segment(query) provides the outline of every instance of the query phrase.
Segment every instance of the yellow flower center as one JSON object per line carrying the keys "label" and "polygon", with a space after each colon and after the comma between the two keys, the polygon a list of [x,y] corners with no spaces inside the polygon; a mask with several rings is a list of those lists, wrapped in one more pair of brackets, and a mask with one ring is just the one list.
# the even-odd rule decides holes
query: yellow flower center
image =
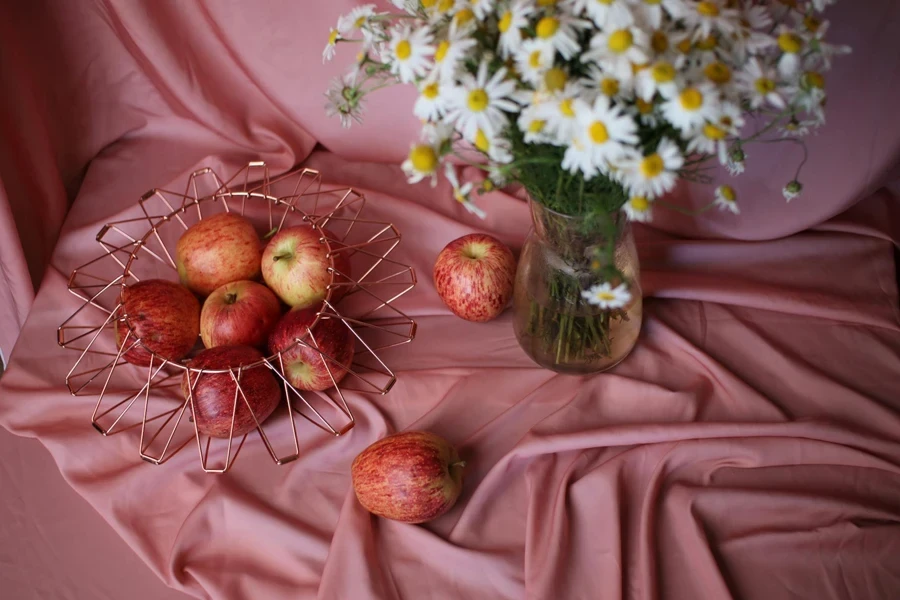
{"label": "yellow flower center", "polygon": [[728,66],[721,62],[717,61],[709,64],[704,68],[704,73],[709,80],[717,84],[723,84],[728,83],[731,79],[732,73]]}
{"label": "yellow flower center", "polygon": [[591,139],[595,144],[602,144],[609,140],[608,128],[600,121],[594,121],[589,128],[588,132]]}
{"label": "yellow flower center", "polygon": [[543,7],[554,6],[557,4],[557,0],[538,0],[537,5]]}
{"label": "yellow flower center", "polygon": [[442,63],[446,56],[450,48],[450,42],[447,40],[442,40],[438,46],[435,53],[435,61],[438,63]]}
{"label": "yellow flower center", "polygon": [[355,20],[354,25],[357,28],[361,28],[366,22],[366,17],[362,16],[358,18]]}
{"label": "yellow flower center", "polygon": [[474,112],[481,112],[485,110],[489,103],[489,97],[484,89],[479,88],[469,92],[467,102],[469,109]]}
{"label": "yellow flower center", "polygon": [[553,17],[543,17],[538,23],[536,29],[537,37],[544,39],[552,38],[556,33],[560,24],[559,20]]}
{"label": "yellow flower center", "polygon": [[616,296],[610,292],[602,291],[597,293],[597,298],[602,301],[611,302],[615,300]]}
{"label": "yellow flower center", "polygon": [[528,62],[530,67],[536,69],[540,67],[542,63],[541,56],[541,50],[536,50],[531,52],[529,56]]}
{"label": "yellow flower center", "polygon": [[661,54],[668,50],[669,46],[668,36],[662,31],[658,30],[653,32],[651,39],[651,47],[656,53]]}
{"label": "yellow flower center", "polygon": [[484,191],[489,192],[494,190],[495,186],[492,180],[488,179],[485,179],[482,184],[482,187]]}
{"label": "yellow flower center", "polygon": [[573,99],[567,98],[560,103],[560,110],[561,114],[567,117],[571,118],[575,116],[573,105]]}
{"label": "yellow flower center", "polygon": [[456,13],[454,18],[458,25],[462,26],[471,21],[475,18],[474,12],[470,8],[465,8]]}
{"label": "yellow flower center", "polygon": [[340,37],[340,36],[339,32],[335,29],[331,29],[330,34],[329,32],[328,44],[334,46],[336,43]]}
{"label": "yellow flower center", "polygon": [[535,120],[530,123],[528,128],[529,132],[534,133],[540,133],[544,128],[547,122],[543,120]]}
{"label": "yellow flower center", "polygon": [[612,97],[618,94],[620,90],[620,84],[618,80],[610,77],[607,77],[600,81],[600,87],[601,91],[604,95]]}
{"label": "yellow flower center", "polygon": [[820,89],[824,89],[825,85],[825,80],[823,75],[817,72],[812,71],[805,73],[804,80],[807,86]]}
{"label": "yellow flower center", "polygon": [[548,91],[558,91],[563,89],[568,80],[568,77],[565,71],[555,66],[547,71],[544,76],[544,84]]}
{"label": "yellow flower center", "polygon": [[484,132],[480,129],[478,129],[475,138],[475,147],[479,150],[483,152],[488,152],[490,147],[490,143],[488,138]]}
{"label": "yellow flower center", "polygon": [[633,35],[629,30],[621,29],[615,31],[608,36],[608,46],[610,50],[617,53],[621,53],[627,51],[633,44]]}
{"label": "yellow flower center", "polygon": [[652,67],[651,74],[655,82],[660,83],[667,83],[672,81],[675,79],[676,73],[675,68],[670,64],[666,62],[658,62]]}
{"label": "yellow flower center", "polygon": [[644,157],[640,164],[639,169],[643,176],[649,179],[659,176],[664,171],[665,167],[663,160],[657,153],[655,153],[648,156]]}
{"label": "yellow flower center", "polygon": [[445,13],[452,9],[455,4],[455,0],[439,0],[438,5],[438,9],[440,12]]}
{"label": "yellow flower center", "polygon": [[776,90],[776,82],[769,78],[763,77],[758,79],[754,82],[754,86],[757,92],[762,95],[766,95]]}
{"label": "yellow flower center", "polygon": [[701,108],[704,100],[703,95],[697,88],[687,88],[680,94],[679,98],[681,105],[685,110],[693,112]]}
{"label": "yellow flower center", "polygon": [[778,35],[778,44],[781,50],[786,53],[793,54],[800,52],[803,44],[802,39],[796,33],[786,32]]}
{"label": "yellow flower center", "polygon": [[636,105],[640,114],[646,115],[651,113],[653,109],[653,104],[638,98],[636,101]]}
{"label": "yellow flower center", "polygon": [[415,170],[422,173],[432,173],[437,167],[438,159],[434,149],[426,145],[416,145],[411,150],[409,156],[412,165]]}
{"label": "yellow flower center", "polygon": [[715,3],[707,1],[701,1],[697,6],[697,10],[700,15],[708,17],[714,17],[718,16],[720,12],[718,7]]}
{"label": "yellow flower center", "polygon": [[807,30],[813,33],[817,32],[821,25],[821,21],[817,18],[811,15],[806,15],[803,20],[803,23]]}
{"label": "yellow flower center", "polygon": [[661,2],[661,0],[643,0],[645,4],[652,5],[659,5]]}
{"label": "yellow flower center", "polygon": [[512,24],[512,15],[511,11],[506,11],[502,16],[498,24],[498,27],[501,33],[504,33],[508,31]]}
{"label": "yellow flower center", "polygon": [[713,124],[708,123],[703,126],[703,133],[706,138],[716,141],[725,139],[727,136],[727,132],[723,129]]}
{"label": "yellow flower center", "polygon": [[730,186],[726,185],[721,185],[719,189],[720,194],[723,199],[729,202],[736,202],[736,193],[734,189]]}
{"label": "yellow flower center", "polygon": [[396,45],[395,55],[398,60],[406,60],[410,57],[412,49],[410,42],[407,40],[402,40]]}
{"label": "yellow flower center", "polygon": [[599,4],[610,5],[615,1],[613,0],[597,0]]}
{"label": "yellow flower center", "polygon": [[644,196],[633,196],[629,201],[631,208],[638,212],[644,212],[648,210],[650,204],[648,199]]}
{"label": "yellow flower center", "polygon": [[692,47],[690,39],[686,38],[677,43],[676,47],[682,54],[686,54],[690,52]]}
{"label": "yellow flower center", "polygon": [[433,99],[439,96],[439,86],[437,82],[432,82],[425,86],[422,91],[423,96],[428,99]]}
{"label": "yellow flower center", "polygon": [[424,8],[430,8],[434,6],[437,2],[437,0],[421,0],[421,3]]}
{"label": "yellow flower center", "polygon": [[710,35],[695,43],[698,49],[707,51],[716,48],[717,44],[717,39],[714,35]]}

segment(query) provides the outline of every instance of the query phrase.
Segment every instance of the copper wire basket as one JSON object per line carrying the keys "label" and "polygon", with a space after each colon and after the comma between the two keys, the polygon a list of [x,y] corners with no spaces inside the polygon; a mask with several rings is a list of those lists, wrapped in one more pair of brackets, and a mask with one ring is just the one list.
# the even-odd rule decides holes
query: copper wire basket
{"label": "copper wire basket", "polygon": [[[97,397],[90,423],[104,436],[139,430],[139,455],[150,463],[163,464],[196,439],[202,470],[222,474],[232,466],[251,431],[235,440],[233,425],[239,402],[249,409],[262,442],[272,459],[280,466],[300,457],[300,423],[310,423],[336,437],[352,429],[355,420],[346,395],[353,393],[387,394],[397,377],[379,355],[385,350],[414,340],[416,322],[395,306],[396,301],[415,287],[416,279],[413,268],[391,258],[402,237],[393,224],[364,218],[365,196],[350,188],[322,189],[320,172],[309,169],[296,170],[270,180],[267,164],[253,161],[224,183],[210,167],[192,173],[183,194],[155,188],[140,198],[138,216],[106,224],[96,236],[105,253],[71,272],[67,289],[84,303],[58,328],[58,345],[80,353],[65,379],[72,395]],[[123,288],[142,279],[159,278],[178,281],[172,249],[182,233],[199,220],[224,211],[236,212],[253,222],[259,233],[272,235],[284,227],[306,223],[320,233],[320,242],[328,245],[329,257],[348,252],[352,273],[336,272],[332,259],[331,284],[315,320],[338,319],[353,333],[356,350],[346,377],[330,390],[312,393],[294,388],[285,377],[282,356],[292,347],[253,363],[219,371],[196,369],[151,353],[150,365],[142,368],[124,360],[123,355],[142,343],[130,327],[119,345],[114,334],[118,320],[128,322],[119,299]],[[180,386],[186,370],[193,383],[204,373],[229,373],[236,385],[232,416],[232,433],[227,439],[202,435],[194,419],[193,391],[183,394]],[[241,388],[241,375],[251,369],[270,369],[284,390],[280,407],[264,423],[259,420]],[[308,336],[294,342],[315,349],[334,382],[334,360],[317,348],[314,324]],[[285,433],[275,428],[290,428],[289,448],[278,451],[266,430]],[[339,309],[331,300],[340,286],[346,287]]]}

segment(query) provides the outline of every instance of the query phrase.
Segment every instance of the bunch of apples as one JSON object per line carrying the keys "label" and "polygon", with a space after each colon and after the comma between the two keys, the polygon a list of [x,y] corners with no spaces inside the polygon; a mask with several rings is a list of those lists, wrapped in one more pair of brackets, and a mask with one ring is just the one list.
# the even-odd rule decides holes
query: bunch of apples
{"label": "bunch of apples", "polygon": [[[349,255],[329,231],[306,225],[284,228],[266,241],[261,240],[253,224],[238,214],[228,212],[205,218],[186,230],[176,245],[175,260],[180,283],[159,279],[144,280],[122,288],[116,331],[117,344],[126,362],[149,367],[153,356],[173,362],[187,360],[181,388],[186,397],[193,396],[193,417],[201,434],[224,438],[250,432],[273,413],[281,398],[281,387],[275,374],[262,361],[264,354],[281,356],[271,362],[282,368],[285,379],[298,390],[320,391],[337,385],[347,374],[355,352],[354,333],[339,319],[319,315],[331,287],[330,304],[337,304],[351,285]],[[199,335],[203,348],[195,353]],[[235,379],[240,380],[240,394]]]}

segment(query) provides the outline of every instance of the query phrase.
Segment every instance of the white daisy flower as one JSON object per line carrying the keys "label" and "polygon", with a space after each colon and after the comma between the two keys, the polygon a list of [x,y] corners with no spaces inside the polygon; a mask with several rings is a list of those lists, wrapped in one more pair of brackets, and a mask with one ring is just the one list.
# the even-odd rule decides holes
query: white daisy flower
{"label": "white daisy flower", "polygon": [[625,114],[622,106],[614,105],[606,96],[599,96],[591,106],[582,100],[575,100],[576,126],[573,138],[564,155],[561,167],[572,172],[581,171],[587,180],[599,173],[609,173],[609,163],[623,158],[639,141],[637,134],[637,125],[631,117]]}
{"label": "white daisy flower", "polygon": [[543,40],[550,44],[564,59],[569,60],[581,51],[581,47],[578,41],[579,30],[587,28],[589,24],[584,21],[576,19],[565,13],[560,12],[542,17],[535,26],[536,39]]}
{"label": "white daisy flower", "polygon": [[589,303],[597,306],[604,310],[617,309],[625,307],[631,301],[632,296],[628,289],[627,284],[623,283],[618,286],[613,288],[609,282],[605,282],[593,286],[587,290],[582,290],[582,297]]}
{"label": "white daisy flower", "polygon": [[402,163],[401,168],[407,176],[409,183],[417,183],[426,178],[430,177],[432,187],[436,186],[438,169],[440,162],[439,151],[437,146],[429,144],[423,144],[413,144],[406,160]]}
{"label": "white daisy flower", "polygon": [[593,64],[588,66],[585,89],[594,90],[611,99],[622,101],[633,98],[633,83],[631,79],[620,79],[608,73],[601,69],[596,65]]}
{"label": "white daisy flower", "polygon": [[469,140],[473,140],[477,129],[481,129],[490,135],[498,134],[508,123],[505,112],[517,112],[520,108],[509,98],[515,93],[515,80],[506,79],[507,72],[505,68],[500,69],[488,80],[488,63],[482,60],[476,76],[466,73],[460,79],[460,85],[452,90],[450,97],[450,109],[446,115],[447,121],[455,123],[457,129]]}
{"label": "white daisy flower", "polygon": [[498,28],[500,32],[499,48],[501,57],[507,58],[517,52],[523,41],[523,30],[529,26],[529,18],[535,11],[533,4],[530,0],[516,0],[501,15],[498,22]]}
{"label": "white daisy flower", "polygon": [[473,182],[468,182],[461,186],[455,168],[452,164],[448,163],[445,166],[445,175],[450,183],[453,190],[453,196],[456,201],[463,205],[466,210],[482,219],[486,218],[486,213],[481,209],[472,201],[471,197],[474,187]]}
{"label": "white daisy flower", "polygon": [[532,39],[523,43],[518,51],[513,55],[516,63],[516,72],[520,75],[521,79],[535,87],[539,87],[543,79],[545,72],[554,64],[554,51],[553,46],[542,40]]}
{"label": "white daisy flower", "polygon": [[606,30],[596,34],[591,40],[590,45],[591,49],[582,56],[582,62],[595,61],[604,69],[622,79],[627,79],[633,76],[633,65],[642,65],[649,61],[649,38],[643,30],[636,27],[624,27],[624,28]]}
{"label": "white daisy flower", "polygon": [[815,120],[799,120],[795,118],[791,118],[781,129],[782,137],[798,137],[796,138],[807,136],[811,130],[822,124]]}
{"label": "white daisy flower", "polygon": [[684,157],[676,144],[667,138],[662,138],[655,152],[645,156],[638,155],[628,158],[620,163],[623,179],[628,189],[638,195],[650,195],[656,197],[660,196],[674,188],[678,177],[678,170],[684,165]]}
{"label": "white daisy flower", "polygon": [[411,14],[415,14],[418,10],[419,6],[419,0],[391,0],[391,3],[398,8],[402,9]]}
{"label": "white daisy flower", "polygon": [[826,7],[836,3],[836,0],[811,0],[814,10],[820,12],[824,11]]}
{"label": "white daisy flower", "polygon": [[367,4],[353,8],[349,13],[340,17],[337,24],[337,29],[340,33],[342,37],[348,37],[355,30],[362,30],[363,35],[367,35],[363,29],[369,22],[370,18],[376,15],[376,6],[373,4]]}
{"label": "white daisy flower", "polygon": [[627,0],[565,0],[564,4],[570,8],[574,14],[586,14],[600,28],[606,28],[611,24],[615,26],[627,26],[633,24],[634,16]]}
{"label": "white daisy flower", "polygon": [[434,55],[435,65],[441,79],[449,80],[455,77],[463,60],[469,55],[471,50],[476,46],[477,42],[471,35],[472,31],[470,27],[460,27],[454,22],[450,27],[446,38],[440,41],[436,48]]}
{"label": "white daisy flower", "polygon": [[756,58],[752,58],[747,63],[742,71],[737,75],[737,79],[746,98],[750,104],[751,108],[756,109],[767,103],[779,109],[785,109],[786,103],[779,90],[777,82],[777,74],[773,68],[764,65]]}
{"label": "white daisy flower", "polygon": [[495,8],[495,0],[470,0],[471,5],[477,19],[483,21],[490,15],[494,14]]}
{"label": "white daisy flower", "polygon": [[777,65],[778,71],[783,77],[788,78],[794,75],[800,69],[802,54],[806,46],[806,40],[797,32],[784,25],[780,25],[776,31],[777,35],[777,44],[782,53]]}
{"label": "white daisy flower", "polygon": [[428,27],[422,27],[413,31],[409,23],[393,29],[389,43],[387,60],[390,64],[391,73],[397,75],[402,83],[413,83],[416,78],[423,77],[431,66],[430,58],[436,49],[431,45],[432,37]]}
{"label": "white daisy flower", "polygon": [[424,121],[438,121],[448,109],[448,98],[447,93],[451,87],[450,84],[445,84],[433,78],[430,78],[423,81],[419,86],[419,90],[420,94],[414,105],[413,111],[416,117]]}
{"label": "white daisy flower", "polygon": [[671,15],[686,10],[685,0],[633,0],[633,10],[639,23],[649,28],[659,30],[662,25],[665,12]]}
{"label": "white daisy flower", "polygon": [[745,161],[741,160],[740,161],[736,160],[729,156],[728,160],[725,167],[731,176],[737,176],[741,174],[745,171]]}
{"label": "white daisy flower", "polygon": [[789,202],[794,199],[800,196],[803,190],[803,186],[798,180],[793,180],[786,184],[782,191],[785,199]]}
{"label": "white daisy flower", "polygon": [[457,134],[452,125],[443,121],[437,122],[428,122],[424,124],[420,133],[420,139],[430,145],[436,148],[440,148],[446,143],[450,141]]}
{"label": "white daisy flower", "polygon": [[473,137],[468,140],[476,149],[488,156],[490,160],[496,163],[505,164],[512,162],[513,158],[508,140],[497,135],[492,135],[481,129],[477,129]]}
{"label": "white daisy flower", "polygon": [[633,104],[627,108],[627,112],[641,124],[648,127],[656,127],[660,122],[660,117],[658,113],[657,106],[654,102],[645,101],[638,97]]}
{"label": "white daisy flower", "polygon": [[547,121],[541,117],[542,108],[540,103],[535,103],[525,107],[518,118],[517,123],[519,129],[524,135],[524,142],[533,144],[548,143],[553,143],[553,138],[547,134]]}
{"label": "white daisy flower", "polygon": [[652,199],[643,195],[635,195],[630,197],[628,201],[623,205],[622,209],[630,221],[645,222],[651,221],[652,217]]}
{"label": "white daisy flower", "polygon": [[575,108],[575,100],[583,95],[582,87],[574,82],[566,85],[562,92],[557,93],[536,105],[536,117],[545,121],[546,125],[545,129],[548,136],[555,145],[568,146],[573,140],[577,126]]}
{"label": "white daisy flower", "polygon": [[816,71],[807,71],[800,76],[796,83],[787,87],[786,94],[791,100],[792,105],[812,114],[824,121],[824,112],[823,107],[826,97],[824,76],[820,73]]}
{"label": "white daisy flower", "polygon": [[354,70],[332,81],[326,94],[325,112],[330,117],[339,116],[343,127],[349,128],[353,121],[361,123],[364,109],[363,102],[364,94],[359,88],[356,83],[357,72]]}
{"label": "white daisy flower", "polygon": [[719,101],[718,94],[715,88],[709,84],[704,83],[684,88],[679,94],[669,99],[662,104],[662,113],[669,122],[684,133],[687,133],[709,121],[716,122],[719,112]]}
{"label": "white daisy flower", "polygon": [[718,121],[706,123],[695,131],[688,141],[687,152],[691,153],[695,152],[707,154],[716,155],[722,165],[727,166],[730,161],[728,149],[729,145],[728,137],[737,137],[744,123],[742,112],[738,106],[730,103],[722,103]]}
{"label": "white daisy flower", "polygon": [[725,185],[720,185],[715,190],[715,200],[714,204],[724,210],[728,210],[735,214],[739,214],[740,212],[737,202],[737,195],[735,191],[731,186]]}
{"label": "white daisy flower", "polygon": [[731,50],[737,60],[737,63],[742,63],[751,55],[756,55],[775,44],[775,38],[765,32],[771,29],[773,22],[771,14],[767,7],[758,5],[744,6],[741,12],[741,17],[735,30],[730,36],[731,44]]}
{"label": "white daisy flower", "polygon": [[648,67],[639,71],[635,79],[635,89],[638,97],[650,102],[658,91],[663,98],[670,98],[677,94],[679,86],[677,69],[672,63],[666,60],[658,60]]}
{"label": "white daisy flower", "polygon": [[672,14],[674,18],[682,20],[687,28],[694,31],[692,39],[696,41],[710,36],[715,32],[726,34],[732,33],[739,22],[740,15],[736,9],[728,8],[725,0],[704,0],[700,1],[690,0],[675,8]]}
{"label": "white daisy flower", "polygon": [[327,45],[323,51],[323,63],[332,60],[336,53],[336,46],[337,42],[343,39],[337,28],[331,28],[329,33]]}

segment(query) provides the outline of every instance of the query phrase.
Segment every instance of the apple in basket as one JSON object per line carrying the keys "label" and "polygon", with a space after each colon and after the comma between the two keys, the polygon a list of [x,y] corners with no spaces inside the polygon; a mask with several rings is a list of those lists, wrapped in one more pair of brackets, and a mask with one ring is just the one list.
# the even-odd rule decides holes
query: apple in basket
{"label": "apple in basket", "polygon": [[[126,361],[137,365],[148,366],[151,360],[151,351],[160,357],[176,362],[185,357],[195,345],[200,327],[200,306],[196,297],[185,287],[173,282],[159,279],[148,279],[124,287],[120,296],[121,306],[115,332],[118,349],[124,344],[129,349],[123,355]],[[138,338],[141,343],[131,347]],[[133,333],[129,337],[129,324]]]}
{"label": "apple in basket", "polygon": [[176,243],[176,266],[181,282],[197,294],[205,296],[224,284],[236,281],[257,279],[260,274],[260,264],[261,254],[259,238],[252,224],[241,216],[234,213],[221,213],[203,219],[188,229]]}
{"label": "apple in basket", "polygon": [[284,375],[288,382],[298,390],[321,391],[332,387],[344,379],[353,361],[355,346],[355,336],[341,319],[324,316],[316,322],[317,314],[320,308],[292,309],[282,317],[271,334],[269,341],[269,351],[273,354],[280,352]]}
{"label": "apple in basket", "polygon": [[[332,282],[332,260],[329,256],[329,245],[325,243],[325,237],[334,238],[327,230],[321,230],[305,225],[283,229],[272,237],[265,249],[262,258],[262,275],[267,285],[287,304],[295,308],[305,308],[319,304],[326,296],[328,287]],[[342,244],[334,243],[331,248],[335,271],[349,276],[350,269],[348,252],[335,252]],[[346,291],[347,286],[336,286],[331,300],[334,304]],[[341,281],[342,277],[336,276],[335,281]]]}
{"label": "apple in basket", "polygon": [[[265,364],[242,370],[239,378],[241,394],[229,369],[233,369],[234,375],[238,377],[238,367],[251,365],[262,360],[263,356],[259,350],[246,346],[220,346],[203,350],[187,363],[190,368],[182,375],[182,391],[185,398],[189,398],[190,390],[193,386],[193,416],[199,432],[217,438],[228,438],[231,432],[232,418],[234,423],[233,437],[241,436],[253,430],[273,413],[281,398],[281,390],[276,377]],[[224,372],[200,372],[193,369],[199,369]],[[234,410],[237,392],[237,411]]]}
{"label": "apple in basket", "polygon": [[355,458],[351,467],[353,488],[360,503],[370,512],[389,519],[410,523],[421,523],[437,518],[446,512],[455,504],[462,490],[462,474],[465,463],[460,461],[457,451],[449,442],[434,434],[426,432],[405,432],[384,438],[372,444]]}
{"label": "apple in basket", "polygon": [[247,280],[224,284],[215,290],[208,296],[203,305],[200,318],[200,334],[204,344],[208,348],[231,345],[243,345],[257,347],[264,347],[272,330],[281,316],[281,304],[273,292],[262,284]]}
{"label": "apple in basket", "polygon": [[515,259],[508,247],[494,237],[483,234],[469,234],[450,242],[440,253],[435,263],[433,275],[436,289],[443,302],[458,316],[469,321],[482,322],[492,320],[502,313],[512,296],[516,265]]}

